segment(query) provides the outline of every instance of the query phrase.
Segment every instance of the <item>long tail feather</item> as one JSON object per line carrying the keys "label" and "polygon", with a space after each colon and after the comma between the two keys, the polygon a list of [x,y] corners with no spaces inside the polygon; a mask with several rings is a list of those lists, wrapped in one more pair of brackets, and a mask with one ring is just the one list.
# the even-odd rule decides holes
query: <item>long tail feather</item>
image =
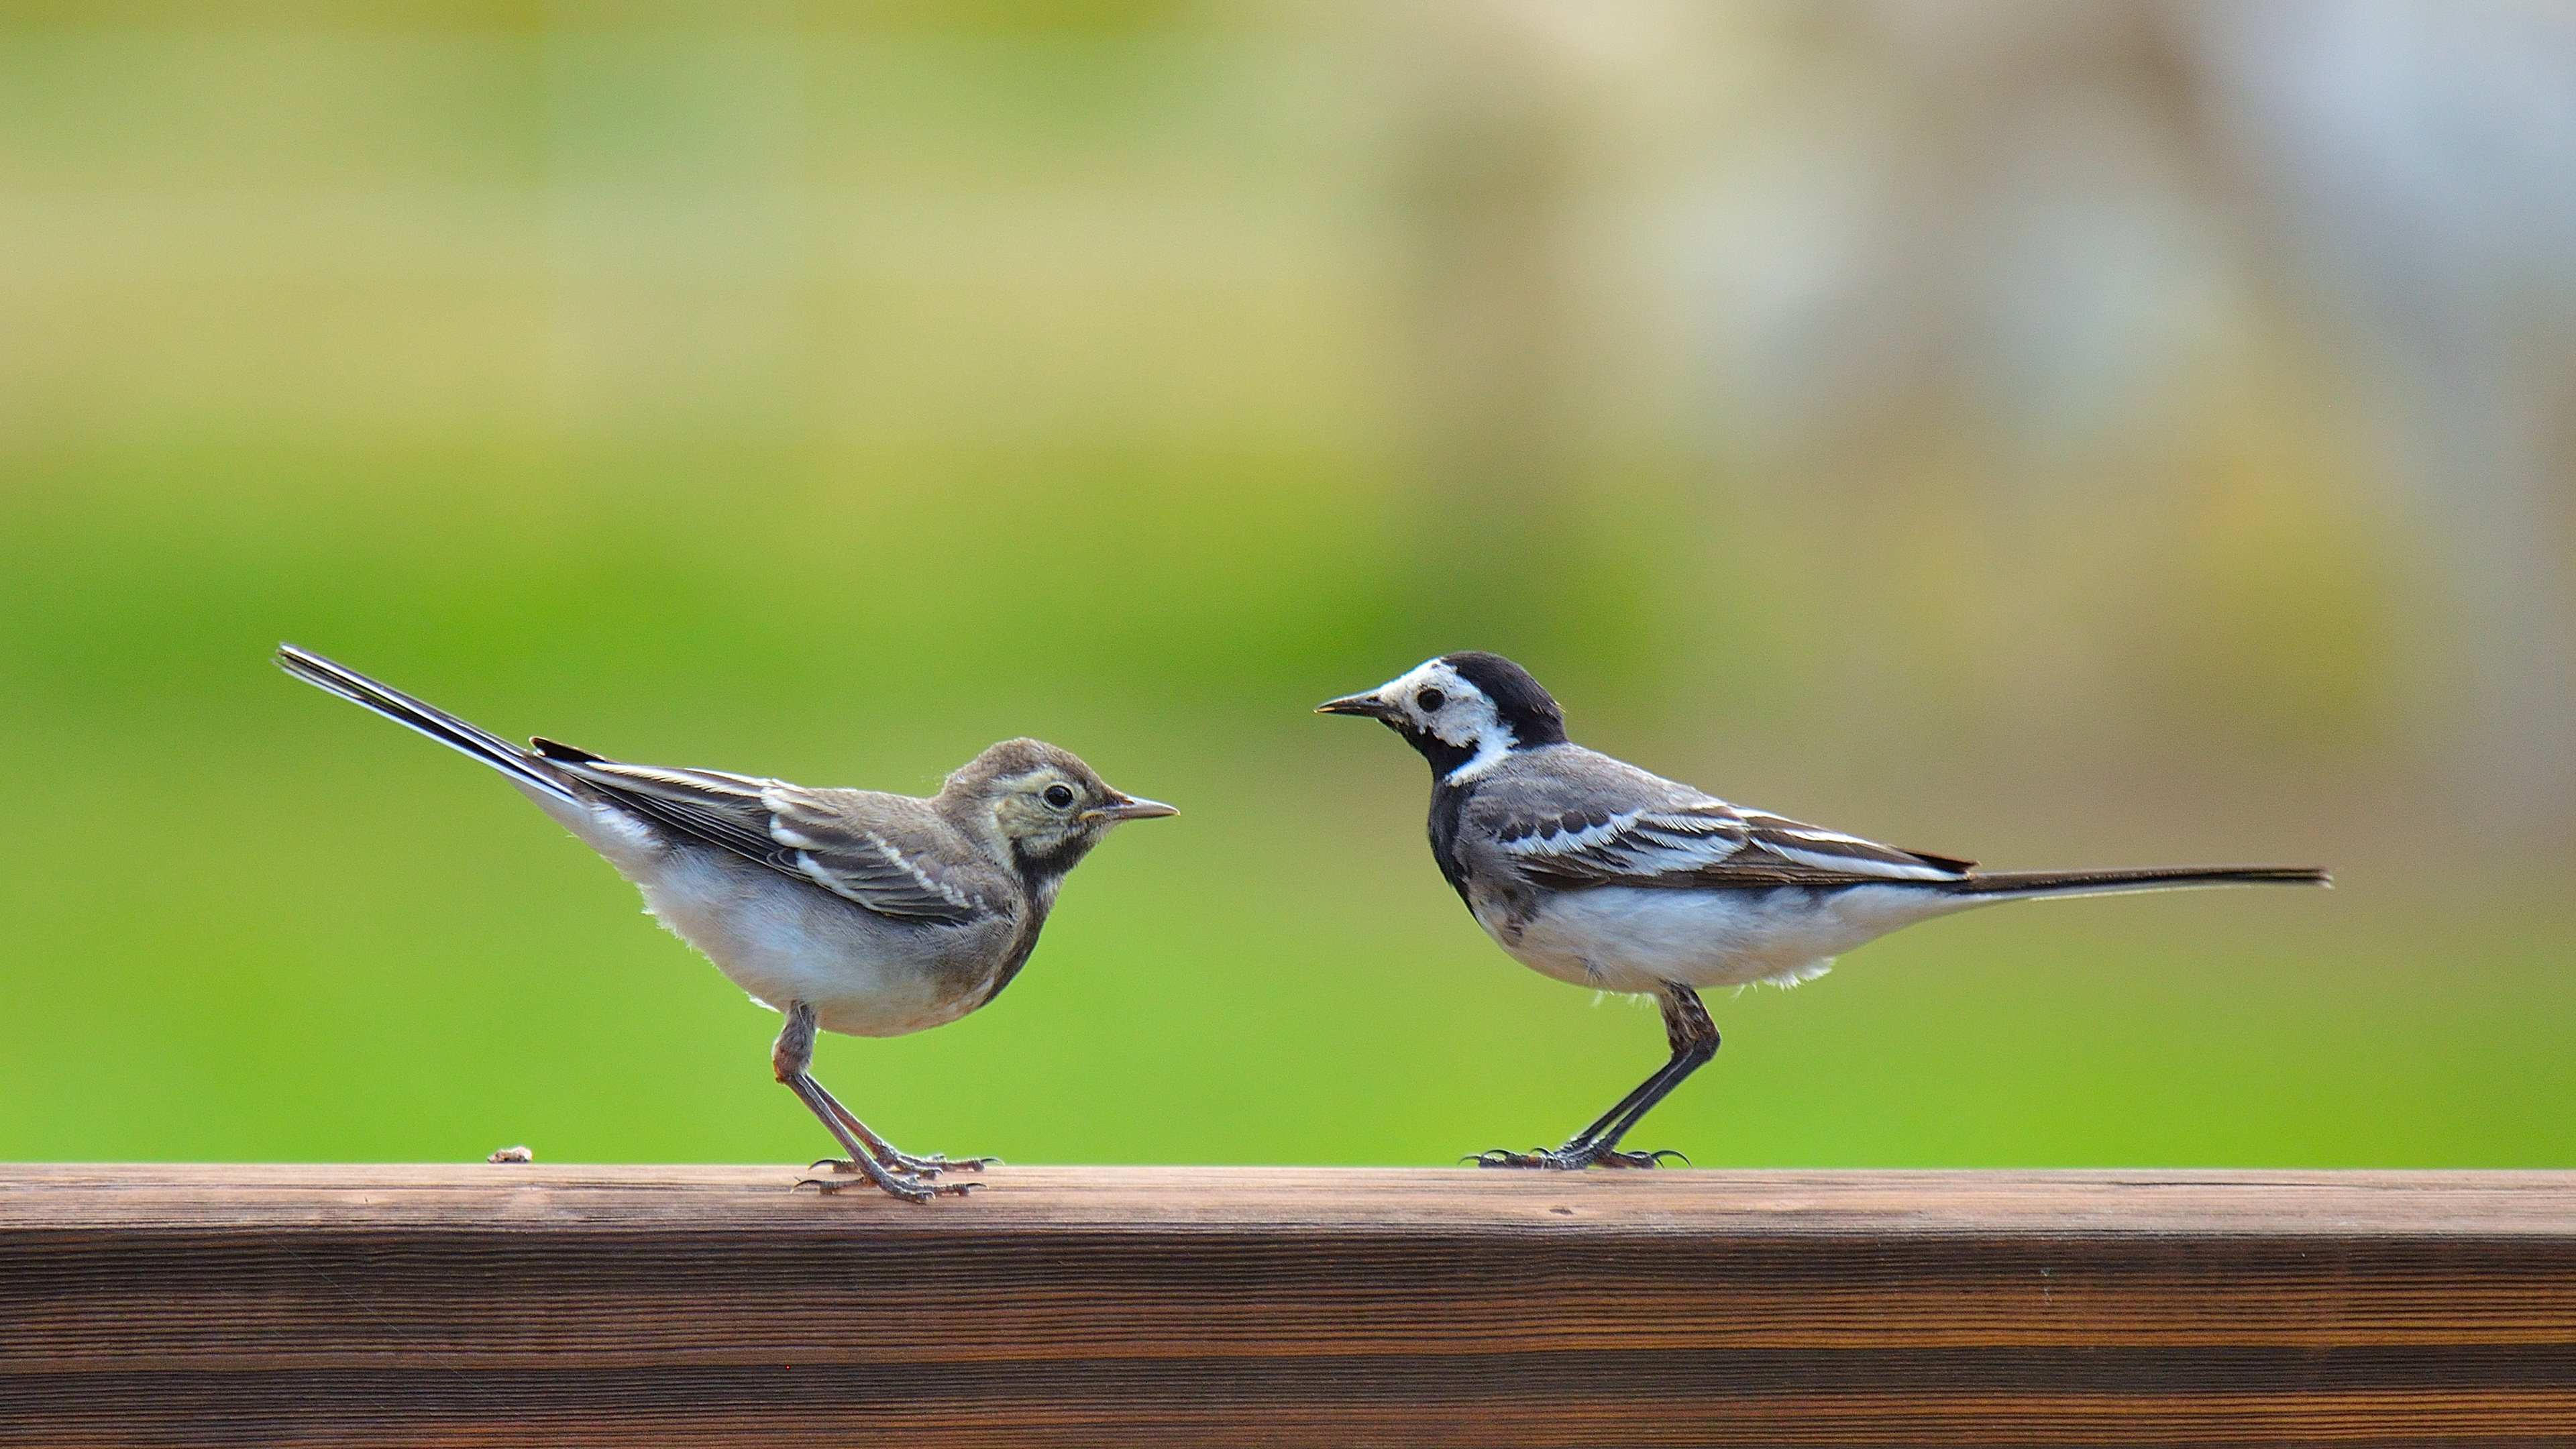
{"label": "long tail feather", "polygon": [[2063,871],[1979,872],[1945,886],[1950,893],[1968,895],[2089,895],[2195,888],[2268,885],[2332,886],[2330,873],[2318,868],[2269,866],[2182,866],[2149,868]]}
{"label": "long tail feather", "polygon": [[516,780],[570,802],[581,803],[558,770],[530,751],[433,706],[295,645],[281,642],[275,659],[286,672],[401,724],[499,770]]}

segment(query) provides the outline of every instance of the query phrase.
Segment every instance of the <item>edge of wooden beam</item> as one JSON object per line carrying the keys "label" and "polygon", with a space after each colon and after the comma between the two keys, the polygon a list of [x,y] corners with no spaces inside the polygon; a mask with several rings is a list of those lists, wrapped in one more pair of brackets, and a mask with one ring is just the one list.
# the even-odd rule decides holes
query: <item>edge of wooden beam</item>
{"label": "edge of wooden beam", "polygon": [[911,1206],[862,1189],[827,1196],[792,1186],[804,1172],[780,1166],[109,1164],[0,1164],[0,1232],[264,1227],[672,1230],[1041,1233],[1060,1230],[1167,1232],[1278,1231],[1384,1233],[1563,1232],[1734,1237],[2098,1236],[2576,1238],[2576,1171],[2299,1171],[1671,1170],[1572,1174],[1412,1168],[996,1167],[973,1196]]}

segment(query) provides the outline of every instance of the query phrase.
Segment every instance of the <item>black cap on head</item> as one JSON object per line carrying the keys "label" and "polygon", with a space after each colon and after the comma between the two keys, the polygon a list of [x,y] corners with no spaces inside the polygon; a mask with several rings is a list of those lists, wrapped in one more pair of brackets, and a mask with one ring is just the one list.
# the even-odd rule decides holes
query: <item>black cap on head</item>
{"label": "black cap on head", "polygon": [[1528,671],[1505,657],[1485,651],[1464,651],[1441,656],[1441,661],[1494,702],[1499,718],[1512,732],[1516,744],[1524,749],[1566,742],[1563,713],[1557,702]]}

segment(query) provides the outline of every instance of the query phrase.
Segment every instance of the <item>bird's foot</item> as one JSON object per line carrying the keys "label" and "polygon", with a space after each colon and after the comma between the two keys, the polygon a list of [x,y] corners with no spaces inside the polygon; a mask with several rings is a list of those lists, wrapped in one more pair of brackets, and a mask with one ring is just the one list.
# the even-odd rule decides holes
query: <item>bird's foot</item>
{"label": "bird's foot", "polygon": [[[1002,1165],[1002,1159],[990,1156],[951,1159],[942,1154],[917,1156],[892,1150],[874,1155],[878,1165],[894,1173],[932,1179],[947,1171],[982,1172],[986,1167]],[[851,1159],[825,1158],[811,1164],[811,1169],[828,1169],[837,1174],[857,1174],[864,1170]]]}
{"label": "bird's foot", "polygon": [[814,1186],[822,1196],[869,1185],[902,1200],[919,1204],[941,1195],[964,1196],[984,1184],[972,1182],[939,1183],[930,1175],[902,1171],[871,1159],[860,1161],[827,1159],[813,1165],[856,1176],[800,1179],[794,1187]]}
{"label": "bird's foot", "polygon": [[1689,1160],[1679,1152],[1668,1149],[1645,1152],[1623,1152],[1594,1145],[1570,1143],[1557,1149],[1536,1149],[1523,1153],[1492,1149],[1469,1158],[1480,1167],[1577,1171],[1590,1167],[1649,1169],[1661,1166],[1661,1159],[1666,1156],[1675,1157],[1687,1165]]}
{"label": "bird's foot", "polygon": [[1663,1166],[1662,1158],[1672,1157],[1685,1166],[1692,1165],[1686,1155],[1674,1149],[1657,1149],[1644,1152],[1605,1151],[1598,1155],[1593,1165],[1616,1168],[1655,1168]]}
{"label": "bird's foot", "polygon": [[939,1153],[917,1156],[897,1151],[889,1157],[880,1155],[879,1161],[897,1170],[924,1176],[935,1176],[944,1171],[982,1172],[987,1167],[1003,1165],[1003,1160],[992,1155],[953,1159]]}
{"label": "bird's foot", "polygon": [[793,1184],[798,1187],[812,1186],[825,1195],[872,1186],[890,1195],[915,1204],[926,1203],[941,1195],[967,1196],[973,1189],[986,1185],[974,1182],[939,1183],[929,1179],[903,1174],[888,1173],[864,1182],[853,1178],[804,1178]]}

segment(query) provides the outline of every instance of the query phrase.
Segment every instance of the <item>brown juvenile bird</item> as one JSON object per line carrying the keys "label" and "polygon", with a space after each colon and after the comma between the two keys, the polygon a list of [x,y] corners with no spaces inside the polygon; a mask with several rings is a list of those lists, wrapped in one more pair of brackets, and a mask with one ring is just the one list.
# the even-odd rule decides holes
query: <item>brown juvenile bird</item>
{"label": "brown juvenile bird", "polygon": [[[623,764],[539,737],[524,748],[308,651],[282,644],[276,660],[286,671],[488,764],[641,888],[649,911],[754,998],[787,1018],[773,1051],[774,1072],[815,1114],[851,1156],[822,1163],[915,1203],[976,1185],[935,1179],[994,1161],[906,1155],[861,1123],[808,1073],[815,1030],[896,1036],[951,1022],[994,1000],[1028,960],[1065,876],[1118,822],[1177,814],[1173,807],[1117,792],[1072,753],[1033,739],[1006,740],[983,751],[927,799],[855,789],[821,789],[718,771]],[[827,1192],[853,1183],[812,1180]]]}

